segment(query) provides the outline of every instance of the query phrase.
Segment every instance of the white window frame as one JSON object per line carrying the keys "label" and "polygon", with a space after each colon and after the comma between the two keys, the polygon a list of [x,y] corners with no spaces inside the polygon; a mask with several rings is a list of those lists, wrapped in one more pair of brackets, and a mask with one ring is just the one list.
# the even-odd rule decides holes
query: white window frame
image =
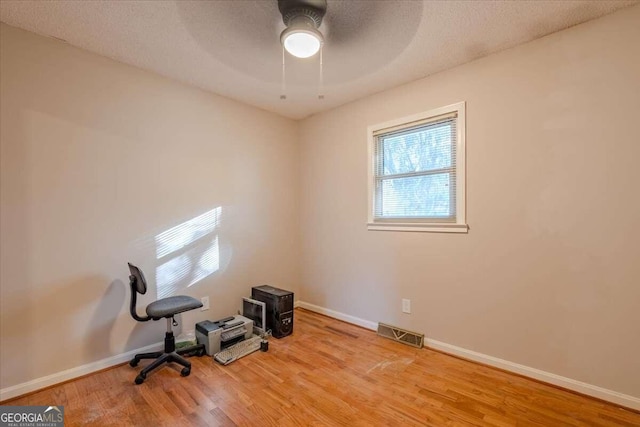
{"label": "white window frame", "polygon": [[[370,126],[367,128],[368,150],[368,219],[367,226],[368,230],[381,231],[408,231],[431,232],[468,233],[468,226],[466,222],[466,170],[465,163],[466,159],[465,142],[465,102],[457,103],[401,118]],[[434,222],[427,219],[411,221],[403,220],[393,220],[375,221],[374,212],[376,195],[375,176],[376,152],[376,138],[374,134],[386,129],[407,127],[411,127],[414,123],[456,113],[457,114],[456,169],[456,222]]]}

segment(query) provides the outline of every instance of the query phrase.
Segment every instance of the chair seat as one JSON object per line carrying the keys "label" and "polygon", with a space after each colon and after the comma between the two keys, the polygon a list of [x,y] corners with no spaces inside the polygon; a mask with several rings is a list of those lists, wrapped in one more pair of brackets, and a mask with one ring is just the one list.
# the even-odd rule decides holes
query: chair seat
{"label": "chair seat", "polygon": [[161,299],[149,304],[146,308],[147,315],[153,318],[158,318],[169,317],[179,313],[202,307],[204,305],[198,300],[190,296],[179,295],[177,296],[173,296]]}

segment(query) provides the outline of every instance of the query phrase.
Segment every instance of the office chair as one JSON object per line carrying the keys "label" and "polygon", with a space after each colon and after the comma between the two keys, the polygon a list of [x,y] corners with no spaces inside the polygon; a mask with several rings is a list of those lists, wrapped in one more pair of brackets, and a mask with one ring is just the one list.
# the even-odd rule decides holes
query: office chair
{"label": "office chair", "polygon": [[135,320],[142,322],[167,318],[167,330],[165,335],[163,352],[157,352],[136,354],[129,363],[131,367],[136,367],[141,359],[157,359],[142,370],[135,380],[135,384],[142,384],[148,373],[166,363],[175,362],[184,367],[181,371],[181,376],[189,376],[191,368],[191,364],[180,355],[187,354],[202,356],[206,351],[203,344],[193,346],[175,351],[175,339],[171,326],[177,326],[174,315],[202,307],[202,303],[193,297],[180,295],[163,298],[149,304],[146,308],[147,317],[142,317],[137,314],[136,307],[137,293],[145,294],[147,289],[146,281],[142,271],[137,267],[128,262],[130,273],[131,298],[130,313]]}

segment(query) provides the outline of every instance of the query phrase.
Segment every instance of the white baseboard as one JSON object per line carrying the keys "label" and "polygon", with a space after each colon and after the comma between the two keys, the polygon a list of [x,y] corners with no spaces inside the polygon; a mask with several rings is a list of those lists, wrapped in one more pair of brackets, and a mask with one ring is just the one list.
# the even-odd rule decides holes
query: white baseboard
{"label": "white baseboard", "polygon": [[365,328],[370,330],[377,331],[378,323],[369,321],[360,318],[342,313],[326,308],[305,302],[301,301],[297,301],[293,306],[298,307],[321,314]]}
{"label": "white baseboard", "polygon": [[135,354],[147,352],[160,351],[163,346],[162,342],[141,348],[129,351],[125,353],[113,356],[94,362],[39,378],[23,383],[0,389],[0,402],[57,384],[110,367],[129,361]]}
{"label": "white baseboard", "polygon": [[[541,370],[505,360],[431,339],[425,338],[425,345],[430,348],[463,358],[498,368],[561,387],[640,411],[640,398],[624,394]],[[377,330],[377,323],[352,316],[302,301],[296,301],[295,306],[302,308],[372,330]]]}

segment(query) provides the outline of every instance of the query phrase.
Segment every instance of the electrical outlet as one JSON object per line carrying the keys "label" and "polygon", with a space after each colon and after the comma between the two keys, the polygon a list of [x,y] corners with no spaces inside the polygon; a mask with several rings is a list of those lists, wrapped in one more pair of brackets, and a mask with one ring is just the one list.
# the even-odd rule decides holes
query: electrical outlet
{"label": "electrical outlet", "polygon": [[410,299],[402,299],[402,312],[405,313],[410,314],[411,312],[411,303]]}
{"label": "electrical outlet", "polygon": [[209,297],[203,297],[202,296],[201,301],[203,305],[201,308],[201,311],[204,311],[209,310]]}

